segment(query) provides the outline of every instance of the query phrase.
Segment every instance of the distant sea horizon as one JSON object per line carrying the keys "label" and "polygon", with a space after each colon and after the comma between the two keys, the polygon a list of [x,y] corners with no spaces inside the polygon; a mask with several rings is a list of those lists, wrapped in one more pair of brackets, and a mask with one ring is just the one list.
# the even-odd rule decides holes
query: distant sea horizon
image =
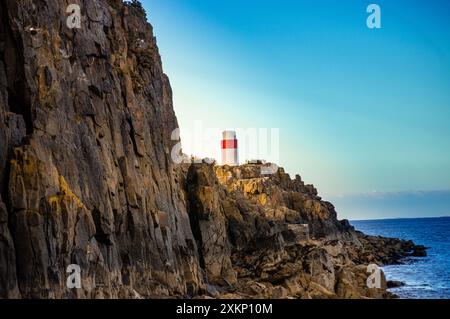
{"label": "distant sea horizon", "polygon": [[405,219],[409,220],[414,219],[426,219],[445,218],[450,218],[450,215],[444,215],[440,216],[429,216],[409,217],[400,217],[378,218],[374,218],[354,219],[347,219],[351,222],[356,222],[373,221],[392,220],[401,220]]}
{"label": "distant sea horizon", "polygon": [[402,264],[398,265],[389,265],[381,267],[385,273],[387,280],[397,280],[405,283],[405,286],[389,290],[401,298],[408,299],[450,299],[450,216],[440,216],[438,217],[406,218],[398,218],[362,220],[351,220],[350,223],[358,230],[369,235],[398,238],[406,240],[413,240],[415,244],[423,245],[428,247],[427,253],[428,257],[414,257],[406,258]]}

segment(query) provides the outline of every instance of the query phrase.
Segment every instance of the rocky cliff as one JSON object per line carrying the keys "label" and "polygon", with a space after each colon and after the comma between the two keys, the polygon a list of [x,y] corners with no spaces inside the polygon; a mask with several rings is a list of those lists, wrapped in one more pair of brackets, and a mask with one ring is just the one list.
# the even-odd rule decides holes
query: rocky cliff
{"label": "rocky cliff", "polygon": [[250,298],[254,297],[273,298],[387,298],[394,297],[386,291],[386,281],[382,274],[380,289],[368,289],[366,284],[368,264],[380,265],[398,263],[408,256],[418,256],[426,254],[423,246],[416,246],[413,242],[396,239],[368,236],[357,231],[345,220],[339,221],[333,205],[321,199],[312,185],[305,185],[298,175],[293,179],[280,168],[275,175],[262,175],[263,167],[270,164],[248,164],[237,167],[194,164],[185,167],[187,179],[185,183],[193,232],[199,247],[200,266],[205,270],[206,285],[215,284],[212,295],[224,298]]}
{"label": "rocky cliff", "polygon": [[[270,176],[261,176],[258,164],[231,168],[205,164],[175,165],[169,154],[175,142],[171,140],[171,133],[178,125],[173,109],[170,83],[164,73],[152,29],[138,4],[124,4],[119,0],[73,1],[81,6],[81,29],[71,29],[66,26],[66,1],[3,0],[0,12],[0,298],[144,298],[171,296],[256,297],[387,297],[385,289],[366,289],[366,264],[395,262],[411,253],[422,254],[424,250],[410,242],[369,237],[357,232],[345,221],[338,221],[333,205],[321,200],[313,186],[304,184],[298,176],[293,180],[281,170]],[[82,289],[67,289],[67,267],[72,263],[81,267]]]}

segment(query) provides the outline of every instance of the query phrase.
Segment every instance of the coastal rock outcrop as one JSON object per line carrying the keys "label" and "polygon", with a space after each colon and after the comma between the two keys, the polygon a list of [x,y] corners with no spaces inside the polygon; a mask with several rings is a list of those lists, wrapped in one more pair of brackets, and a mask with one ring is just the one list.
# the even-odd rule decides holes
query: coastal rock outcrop
{"label": "coastal rock outcrop", "polygon": [[[0,298],[122,298],[199,297],[335,298],[390,297],[385,288],[369,289],[365,285],[367,263],[395,263],[405,256],[426,254],[425,249],[408,241],[367,236],[354,230],[347,221],[340,221],[332,204],[321,200],[315,188],[302,182],[298,175],[293,180],[280,168],[276,174],[264,177],[260,172],[261,164],[225,167],[208,164],[175,164],[170,157],[175,142],[170,135],[178,126],[172,104],[172,93],[168,78],[163,72],[161,60],[151,26],[138,2],[123,3],[119,0],[75,1],[81,8],[81,28],[68,28],[66,24],[67,1],[4,0],[0,9]],[[68,266],[74,264],[81,268],[81,288],[67,288]]]}
{"label": "coastal rock outcrop", "polygon": [[[221,297],[246,298],[384,298],[394,297],[386,291],[386,280],[381,272],[381,284],[379,289],[369,289],[366,282],[368,276],[367,265],[373,263],[381,265],[400,262],[402,258],[411,254],[417,247],[410,241],[388,238],[367,236],[357,231],[346,221],[338,221],[336,212],[332,204],[322,201],[313,186],[304,184],[299,176],[292,180],[281,167],[275,174],[263,176],[261,174],[263,164],[248,164],[234,167],[205,164],[190,164],[186,188],[189,194],[189,202],[203,209],[194,208],[193,211],[207,211],[209,216],[221,216],[220,224],[227,227],[226,236],[222,236],[221,247],[228,247],[213,256],[213,260],[227,259],[226,254],[230,254],[231,264],[237,275],[237,280],[234,284],[225,279],[226,285],[219,285],[216,289]],[[209,241],[202,238],[202,245],[198,247],[209,246]]]}

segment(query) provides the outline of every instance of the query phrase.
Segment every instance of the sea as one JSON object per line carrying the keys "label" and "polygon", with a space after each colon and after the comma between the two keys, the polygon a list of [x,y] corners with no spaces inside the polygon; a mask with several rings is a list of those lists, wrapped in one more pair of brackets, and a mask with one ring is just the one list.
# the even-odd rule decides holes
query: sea
{"label": "sea", "polygon": [[439,217],[437,218],[418,218],[353,221],[349,222],[358,230],[370,235],[376,235],[403,239],[408,240],[413,240],[415,244],[420,244],[429,248],[427,251],[428,257],[412,257],[405,260],[404,264],[398,265],[389,265],[382,268],[386,276],[387,280],[397,280],[405,283],[407,285],[397,288],[389,289],[401,298],[408,299],[450,299],[450,217]]}

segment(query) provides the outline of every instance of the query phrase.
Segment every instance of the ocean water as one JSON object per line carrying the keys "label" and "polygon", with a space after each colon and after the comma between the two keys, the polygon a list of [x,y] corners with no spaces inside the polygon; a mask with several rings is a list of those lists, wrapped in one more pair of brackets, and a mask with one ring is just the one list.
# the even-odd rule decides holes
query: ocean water
{"label": "ocean water", "polygon": [[450,299],[450,217],[437,218],[397,219],[358,221],[351,221],[351,224],[357,229],[367,234],[413,240],[417,244],[421,244],[429,248],[427,257],[417,258],[413,257],[407,259],[405,264],[399,265],[391,265],[382,267],[388,280],[397,280],[406,283],[406,286],[390,289],[390,291],[396,294],[401,298],[426,299]]}

